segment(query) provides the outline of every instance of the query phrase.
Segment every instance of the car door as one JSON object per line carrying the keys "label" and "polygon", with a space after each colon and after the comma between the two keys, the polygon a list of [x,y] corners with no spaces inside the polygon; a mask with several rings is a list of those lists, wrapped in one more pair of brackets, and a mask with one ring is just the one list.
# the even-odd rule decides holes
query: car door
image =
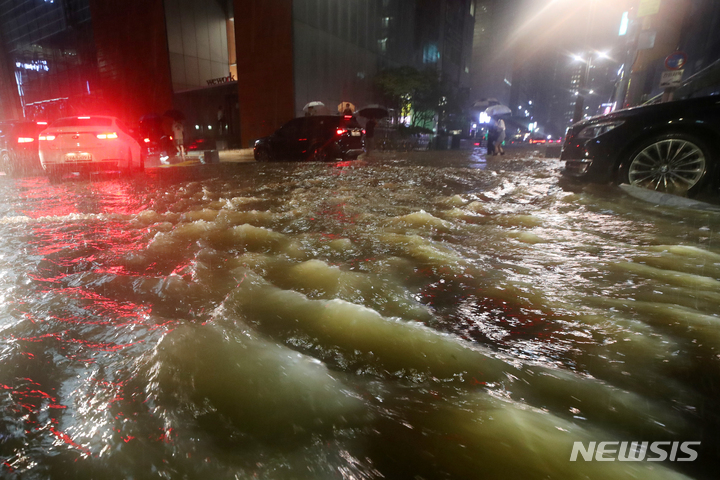
{"label": "car door", "polygon": [[302,155],[302,150],[301,141],[305,123],[304,118],[296,118],[285,124],[272,135],[270,139],[270,146],[273,157],[281,160],[297,158]]}

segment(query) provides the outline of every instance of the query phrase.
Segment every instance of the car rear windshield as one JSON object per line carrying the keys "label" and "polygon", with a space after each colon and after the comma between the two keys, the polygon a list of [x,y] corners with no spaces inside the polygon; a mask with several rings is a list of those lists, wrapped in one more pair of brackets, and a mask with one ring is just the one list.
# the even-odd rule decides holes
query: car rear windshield
{"label": "car rear windshield", "polygon": [[63,118],[56,121],[52,124],[52,127],[65,127],[88,126],[112,126],[112,119],[107,117],[71,117],[67,118]]}

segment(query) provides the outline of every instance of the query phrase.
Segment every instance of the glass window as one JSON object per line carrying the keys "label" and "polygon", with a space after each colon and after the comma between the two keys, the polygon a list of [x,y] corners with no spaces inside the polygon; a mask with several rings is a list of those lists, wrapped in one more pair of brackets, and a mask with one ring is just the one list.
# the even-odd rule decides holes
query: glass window
{"label": "glass window", "polygon": [[108,117],[69,117],[67,118],[63,118],[53,122],[52,127],[64,127],[87,126],[112,126],[112,118]]}

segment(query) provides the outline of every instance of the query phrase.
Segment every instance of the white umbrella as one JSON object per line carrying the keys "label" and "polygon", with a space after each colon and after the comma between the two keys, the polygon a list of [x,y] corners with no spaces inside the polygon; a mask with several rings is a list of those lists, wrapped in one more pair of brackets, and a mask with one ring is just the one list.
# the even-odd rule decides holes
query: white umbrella
{"label": "white umbrella", "polygon": [[323,103],[319,101],[313,101],[308,103],[303,107],[303,111],[306,112],[310,111],[313,109],[319,109],[317,108],[325,107],[324,103]]}
{"label": "white umbrella", "polygon": [[511,114],[512,112],[509,107],[503,105],[497,104],[499,105],[492,105],[486,108],[485,112],[488,116],[492,116],[503,115]]}
{"label": "white umbrella", "polygon": [[491,106],[498,105],[501,103],[495,98],[483,98],[475,102],[472,106],[472,108],[477,109],[485,109]]}
{"label": "white umbrella", "polygon": [[356,109],[355,105],[349,102],[343,102],[338,105],[338,112],[342,114],[343,113],[344,113],[346,109],[350,109],[350,111],[354,113]]}

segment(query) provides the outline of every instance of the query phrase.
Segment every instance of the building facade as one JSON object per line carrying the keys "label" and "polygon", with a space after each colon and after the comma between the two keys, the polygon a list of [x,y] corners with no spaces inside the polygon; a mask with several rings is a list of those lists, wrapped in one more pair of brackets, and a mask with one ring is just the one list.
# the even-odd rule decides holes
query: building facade
{"label": "building facade", "polygon": [[285,121],[303,114],[303,106],[310,101],[323,101],[332,112],[340,102],[350,101],[358,107],[378,101],[372,81],[381,70],[402,65],[435,69],[456,88],[468,87],[476,0],[124,0],[0,0],[0,119],[21,118],[51,120],[63,116],[94,113],[115,115],[131,125],[143,116],[173,109],[183,112],[187,137],[213,138],[231,146],[249,146],[253,140],[271,133]]}

